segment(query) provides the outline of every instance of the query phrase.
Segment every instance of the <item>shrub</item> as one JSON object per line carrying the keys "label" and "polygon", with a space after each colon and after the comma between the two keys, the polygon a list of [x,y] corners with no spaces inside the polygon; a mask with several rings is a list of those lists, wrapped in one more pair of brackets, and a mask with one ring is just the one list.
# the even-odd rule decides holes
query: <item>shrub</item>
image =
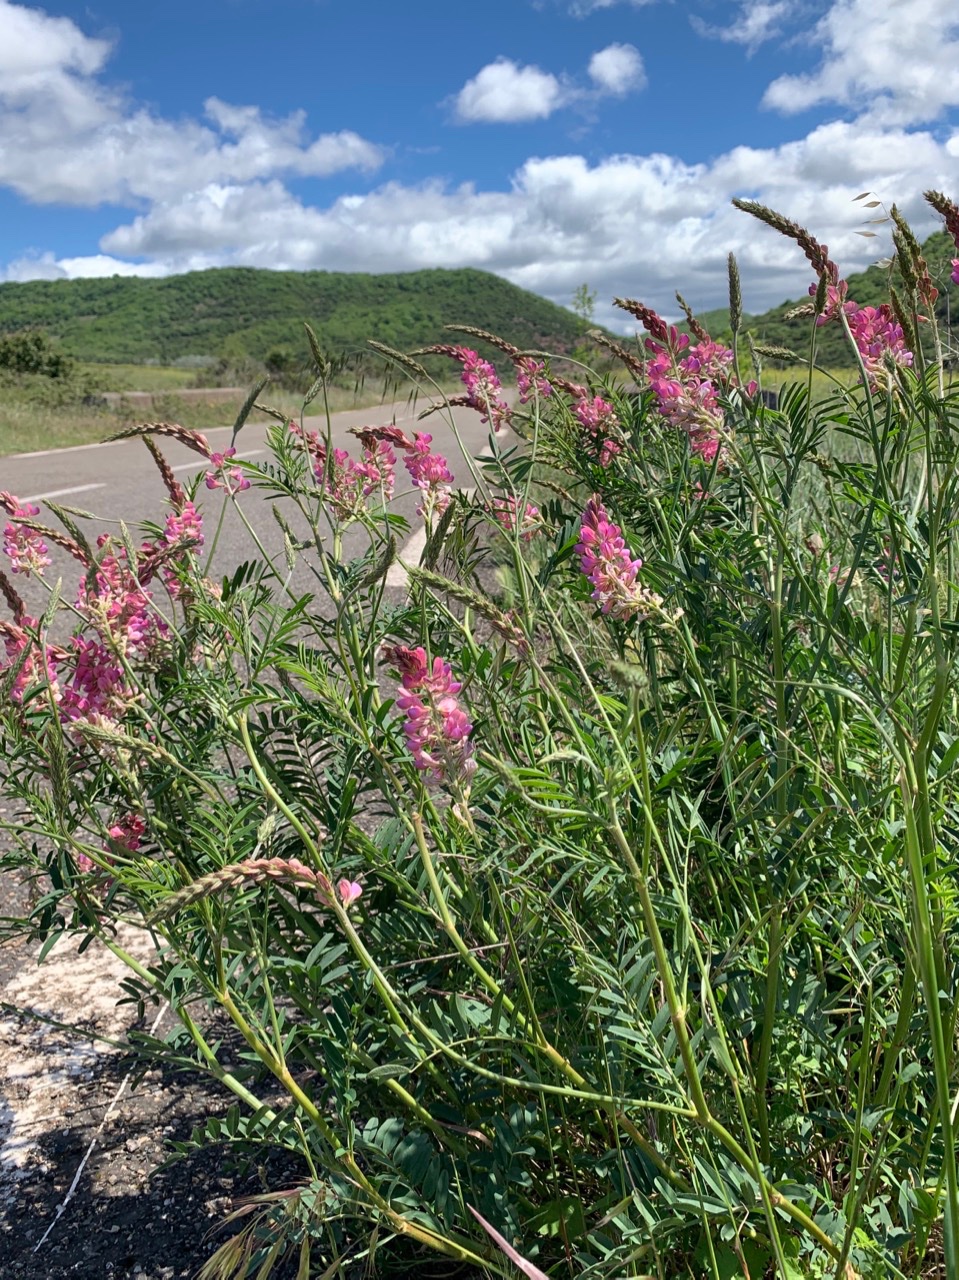
{"label": "shrub", "polygon": [[[957,1003],[955,846],[959,710],[956,702],[957,398],[916,340],[917,314],[933,290],[911,232],[896,218],[897,263],[907,288],[883,308],[856,308],[826,251],[803,229],[757,205],[749,208],[804,249],[815,273],[810,324],[842,326],[858,361],[860,384],[814,403],[802,382],[785,389],[775,412],[738,375],[739,282],[731,260],[732,350],[696,327],[687,339],[639,301],[620,301],[649,334],[641,348],[606,342],[625,374],[600,380],[498,342],[517,375],[520,404],[505,402],[494,366],[463,345],[428,349],[460,364],[467,402],[495,427],[508,420],[524,447],[492,443],[466,498],[427,435],[390,426],[363,431],[352,455],[301,423],[274,427],[268,463],[241,462],[179,426],[141,427],[168,489],[169,513],[138,544],[124,532],[91,542],[68,513],[59,533],[7,495],[6,545],[18,572],[41,569],[53,542],[79,561],[78,632],[64,644],[58,592],[40,621],[28,617],[9,578],[1,765],[19,848],[6,861],[35,878],[39,899],[24,930],[97,939],[129,964],[128,997],[172,1006],[178,1028],[143,1052],[205,1069],[238,1099],[236,1110],[200,1129],[196,1141],[288,1150],[301,1162],[302,1182],[260,1202],[255,1217],[205,1265],[204,1276],[265,1274],[288,1251],[303,1274],[331,1274],[372,1250],[373,1230],[505,1277],[516,1263],[529,1275],[916,1275],[959,1268],[953,1102]],[[249,530],[257,555],[215,584],[206,573],[202,513],[167,468],[155,437],[168,433],[195,449]],[[396,476],[407,473],[429,536],[404,604],[392,603],[383,584],[408,525],[389,505]],[[258,495],[284,529],[285,557],[270,559],[250,517]],[[146,962],[120,946],[116,922],[138,921],[155,944]],[[207,1026],[208,1010],[230,1019],[246,1050],[228,1057]],[[344,533],[362,530],[365,554],[344,562]],[[932,192],[936,204],[959,241],[959,210]],[[290,574],[306,563],[315,589],[297,595]],[[417,357],[395,357],[418,380]]]}
{"label": "shrub", "polygon": [[52,379],[67,379],[75,375],[76,365],[72,358],[57,351],[46,334],[39,330],[30,329],[0,335],[0,370],[17,375],[36,375]]}

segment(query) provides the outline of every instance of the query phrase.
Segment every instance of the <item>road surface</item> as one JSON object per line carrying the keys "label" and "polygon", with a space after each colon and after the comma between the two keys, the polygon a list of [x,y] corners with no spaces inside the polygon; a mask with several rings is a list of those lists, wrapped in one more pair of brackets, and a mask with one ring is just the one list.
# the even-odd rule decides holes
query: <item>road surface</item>
{"label": "road surface", "polygon": [[[122,441],[0,457],[0,488],[41,507],[40,521],[53,525],[58,523],[46,507],[48,500],[95,514],[97,522],[80,522],[92,543],[101,530],[118,531],[122,519],[134,534],[140,520],[162,523],[166,512],[166,492],[155,464],[139,438]],[[359,455],[359,442],[348,432],[351,427],[397,423],[410,437],[415,429],[432,433],[434,449],[447,457],[458,488],[472,489],[477,481],[463,453],[474,459],[488,449],[488,430],[475,411],[462,408],[437,412],[421,422],[417,419],[423,405],[412,408],[406,402],[338,413],[332,419],[334,445]],[[227,504],[212,572],[217,578],[259,554],[236,512]],[[411,533],[399,553],[401,560],[415,564],[426,540],[416,512],[420,494],[411,488],[401,459],[397,458],[396,496],[390,509],[408,519]],[[263,495],[254,486],[237,498],[267,551],[283,565],[283,536]],[[208,469],[202,457],[171,438],[155,437],[181,482]],[[238,456],[261,462],[268,459],[267,424],[245,425],[237,441]],[[49,583],[62,574],[64,599],[73,600],[80,573],[77,563],[53,547],[54,563],[45,573]],[[225,501],[222,491],[210,491],[201,484],[196,501],[203,511],[208,547]],[[18,577],[14,579],[31,612],[39,616],[48,597],[44,586]],[[367,536],[356,524],[347,531],[343,548],[346,559],[365,553]],[[305,565],[299,566],[291,587],[305,592],[316,588],[316,581]],[[230,445],[230,428],[206,431],[212,450],[222,451]],[[394,565],[387,580],[390,589],[404,589],[406,581],[402,567]],[[306,419],[305,428],[325,431],[325,420]],[[504,432],[500,438],[503,445],[516,440]],[[292,508],[287,504],[292,523],[297,527]]]}

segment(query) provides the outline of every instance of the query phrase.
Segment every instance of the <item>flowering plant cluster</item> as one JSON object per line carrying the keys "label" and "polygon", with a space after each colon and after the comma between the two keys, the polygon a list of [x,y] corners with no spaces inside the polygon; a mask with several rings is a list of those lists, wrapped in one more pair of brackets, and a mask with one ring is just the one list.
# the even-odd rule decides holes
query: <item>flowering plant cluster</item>
{"label": "flowering plant cluster", "polygon": [[594,496],[587,502],[576,550],[580,558],[580,568],[593,587],[592,597],[603,614],[618,619],[649,615],[662,607],[662,598],[641,585],[638,575],[643,563],[641,558],[630,558],[620,527],[610,521],[607,511],[598,497]]}
{"label": "flowering plant cluster", "polygon": [[39,508],[34,504],[28,503],[22,504],[8,492],[0,492],[0,504],[11,518],[5,523],[3,533],[3,553],[10,561],[12,572],[26,576],[43,574],[44,569],[52,563],[49,554],[49,548],[40,534],[30,527],[28,521],[39,515]]}
{"label": "flowering plant cluster", "polygon": [[[465,392],[430,405],[432,434],[391,423],[354,428],[305,418],[271,427],[263,463],[225,449],[174,423],[137,427],[159,470],[157,519],[97,529],[84,517],[1,494],[0,779],[5,874],[29,877],[37,897],[5,931],[108,951],[128,966],[122,997],[171,1009],[167,1040],[136,1043],[156,1060],[203,1069],[236,1106],[197,1129],[196,1143],[283,1151],[283,1182],[259,1195],[205,1265],[208,1277],[349,1275],[376,1250],[404,1269],[442,1254],[452,1274],[543,1277],[924,1276],[959,1274],[959,1180],[956,1107],[959,910],[949,855],[959,824],[956,589],[959,404],[937,353],[935,293],[912,233],[896,222],[896,276],[909,286],[877,306],[857,307],[824,246],[782,214],[739,202],[804,251],[819,280],[807,324],[842,327],[864,378],[820,397],[810,369],[767,411],[746,362],[738,279],[731,263],[730,334],[717,342],[689,314],[686,334],[641,302],[621,302],[643,329],[633,346],[600,334],[602,369],[526,350],[481,330],[464,330],[516,372],[516,397],[472,346],[430,347],[460,365]],[[200,473],[182,486],[159,448],[166,437],[195,453]],[[125,951],[119,923],[140,925],[144,955]],[[930,192],[958,245],[959,208]],[[475,413],[491,428],[482,450],[468,446]],[[429,376],[415,357],[391,354],[416,379]],[[211,1042],[205,1027],[226,1022],[235,1034]]]}
{"label": "flowering plant cluster", "polygon": [[[665,323],[657,313],[641,304],[618,300],[618,304],[638,318],[650,335],[644,342],[649,357],[645,372],[660,414],[667,423],[685,433],[690,453],[708,464],[723,467],[727,459],[725,441],[728,428],[723,399],[738,381],[733,369],[734,355],[732,350],[716,342],[697,324],[697,342],[691,345],[690,336]],[[746,396],[755,396],[758,384],[751,379],[744,388]]]}
{"label": "flowering plant cluster", "polygon": [[492,515],[505,532],[518,537],[525,542],[530,542],[541,529],[541,514],[538,506],[529,502],[522,503],[513,494],[494,498],[491,507]]}
{"label": "flowering plant cluster", "polygon": [[231,461],[237,453],[234,446],[223,452],[210,452],[209,459],[212,467],[206,474],[205,479],[206,487],[210,490],[222,489],[230,495],[250,489],[250,481],[238,466],[231,465]]}
{"label": "flowering plant cluster", "polygon": [[399,645],[386,650],[384,657],[402,674],[396,704],[406,715],[403,731],[416,767],[431,785],[445,784],[467,788],[476,767],[470,737],[473,727],[457,700],[462,684],[453,679],[451,665],[437,655],[430,665],[423,647],[412,649]]}
{"label": "flowering plant cluster", "polygon": [[494,431],[499,431],[504,425],[508,425],[511,415],[510,408],[501,395],[502,385],[493,365],[480,357],[476,351],[465,347],[456,347],[455,353],[462,365],[462,381],[467,389],[468,403],[481,412],[481,420],[490,423]]}

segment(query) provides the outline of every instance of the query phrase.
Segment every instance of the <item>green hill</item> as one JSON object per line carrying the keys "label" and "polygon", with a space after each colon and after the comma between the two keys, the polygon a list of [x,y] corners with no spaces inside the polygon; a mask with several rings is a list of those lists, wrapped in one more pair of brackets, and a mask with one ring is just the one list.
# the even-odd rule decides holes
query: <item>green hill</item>
{"label": "green hill", "polygon": [[[941,293],[935,306],[945,346],[955,349],[959,344],[959,288],[950,282],[951,261],[957,254],[952,238],[943,231],[929,237],[923,245],[923,252],[931,274]],[[810,316],[787,320],[787,312],[811,300],[808,296],[781,304],[760,315],[744,315],[742,326],[758,342],[789,348],[804,358],[808,355],[813,322]],[[876,306],[889,299],[890,269],[873,266],[865,271],[848,275],[848,296],[862,306]],[[852,366],[853,362],[847,342],[839,325],[832,323],[820,328],[817,334],[817,362],[824,367],[838,368]],[[699,318],[714,339],[729,338],[729,317],[728,308],[702,313]],[[899,285],[895,275],[891,283]]]}
{"label": "green hill", "polygon": [[403,350],[450,338],[443,325],[463,322],[492,331],[522,347],[567,352],[579,344],[588,326],[571,312],[489,273],[471,269],[422,271],[387,275],[323,272],[295,272],[248,268],[221,268],[156,279],[121,277],[0,284],[0,333],[37,326],[57,340],[63,352],[89,362],[169,363],[190,356],[263,359],[272,349],[304,350],[303,322],[307,320],[330,351],[360,349],[371,338]]}

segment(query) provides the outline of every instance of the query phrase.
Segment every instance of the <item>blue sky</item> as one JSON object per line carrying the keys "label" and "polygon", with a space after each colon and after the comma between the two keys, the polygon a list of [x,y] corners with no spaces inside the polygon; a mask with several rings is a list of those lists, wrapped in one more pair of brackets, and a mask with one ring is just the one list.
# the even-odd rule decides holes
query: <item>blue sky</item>
{"label": "blue sky", "polygon": [[920,198],[930,185],[959,198],[959,7],[954,0],[495,0],[472,6],[431,0],[167,0],[158,6],[108,0],[30,4],[0,0],[0,280],[169,272],[227,264],[379,271],[467,265],[488,269],[565,304],[582,281],[599,294],[598,319],[611,320],[611,296],[630,293],[672,315],[676,287],[699,309],[723,304],[728,250],[740,257],[748,308],[757,310],[804,291],[809,278],[800,252],[729,206],[734,194],[759,198],[809,226],[847,271],[881,257],[888,232],[853,201],[864,189],[908,212],[923,235],[936,225]]}

